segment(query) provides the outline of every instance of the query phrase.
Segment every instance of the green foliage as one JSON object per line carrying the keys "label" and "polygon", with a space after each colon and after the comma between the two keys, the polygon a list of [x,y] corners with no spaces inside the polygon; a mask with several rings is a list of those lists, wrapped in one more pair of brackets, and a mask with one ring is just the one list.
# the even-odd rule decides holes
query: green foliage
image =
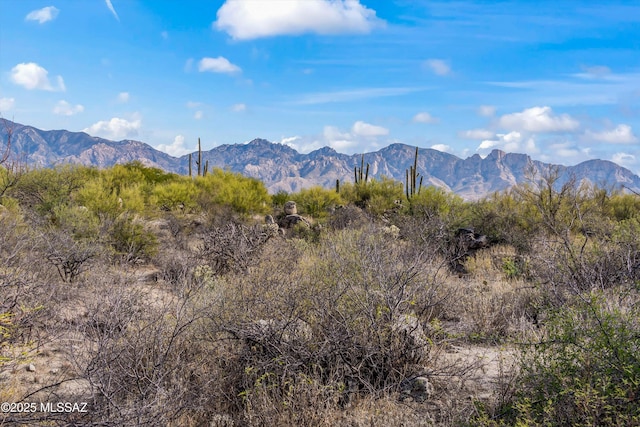
{"label": "green foliage", "polygon": [[355,204],[357,206],[367,210],[374,214],[379,215],[395,207],[397,200],[402,200],[403,194],[402,183],[383,176],[380,180],[374,178],[365,183],[359,182],[356,184],[346,183],[341,186],[340,193],[344,201]]}
{"label": "green foliage", "polygon": [[62,205],[54,208],[54,213],[58,220],[58,226],[76,239],[94,239],[99,236],[100,222],[97,216],[84,206],[68,206]]}
{"label": "green foliage", "polygon": [[181,177],[173,173],[166,172],[158,168],[145,166],[139,161],[134,161],[120,166],[136,176],[142,176],[147,184],[157,184],[171,182],[179,179]]}
{"label": "green foliage", "polygon": [[198,190],[194,182],[190,179],[182,179],[179,181],[171,181],[156,185],[152,193],[153,204],[163,209],[171,210],[180,209],[188,212],[196,210],[198,206],[197,202]]}
{"label": "green foliage", "polygon": [[280,190],[275,194],[271,196],[272,200],[272,203],[274,207],[280,207],[282,208],[287,201],[291,200],[291,197],[288,192],[284,191],[285,190]]}
{"label": "green foliage", "polygon": [[434,186],[423,187],[420,192],[411,196],[409,207],[409,213],[416,215],[424,215],[428,216],[435,215],[442,217],[446,217],[452,214],[460,215],[464,203],[462,198],[453,193]]}
{"label": "green foliage", "polygon": [[640,319],[637,302],[626,305],[614,306],[600,292],[577,298],[576,302],[553,313],[547,325],[547,337],[541,342],[532,343],[524,352],[521,367],[521,388],[512,404],[511,418],[518,425],[541,425],[602,426],[637,425],[640,421],[640,406],[637,399],[640,388]]}
{"label": "green foliage", "polygon": [[308,215],[318,218],[322,218],[327,216],[327,209],[330,207],[342,204],[342,200],[339,194],[332,190],[328,190],[319,186],[315,186],[310,188],[302,190],[289,196],[296,202],[299,212]]}
{"label": "green foliage", "polygon": [[213,205],[229,205],[237,212],[241,214],[264,213],[268,213],[271,200],[267,190],[263,183],[256,179],[243,176],[240,174],[215,168],[207,176],[197,178],[195,182],[199,190],[198,200],[200,205],[206,209],[211,209]]}
{"label": "green foliage", "polygon": [[152,232],[145,229],[144,225],[141,221],[124,214],[116,220],[111,230],[110,237],[111,244],[117,256],[121,257],[126,262],[135,262],[147,260],[156,254],[158,245],[156,236]]}
{"label": "green foliage", "polygon": [[620,221],[633,218],[638,218],[640,215],[640,198],[638,195],[622,194],[614,194],[609,201],[609,210],[608,212],[611,218]]}
{"label": "green foliage", "polygon": [[71,202],[72,195],[82,187],[89,177],[95,173],[93,169],[77,166],[64,166],[52,169],[37,169],[24,174],[17,183],[15,187],[10,190],[10,195],[16,198],[23,207],[30,209],[54,223],[58,220],[54,213],[55,207],[67,205]]}
{"label": "green foliage", "polygon": [[75,200],[78,205],[86,207],[88,210],[102,219],[114,219],[124,211],[123,205],[120,201],[116,192],[111,190],[106,187],[104,181],[99,178],[88,182],[77,192]]}

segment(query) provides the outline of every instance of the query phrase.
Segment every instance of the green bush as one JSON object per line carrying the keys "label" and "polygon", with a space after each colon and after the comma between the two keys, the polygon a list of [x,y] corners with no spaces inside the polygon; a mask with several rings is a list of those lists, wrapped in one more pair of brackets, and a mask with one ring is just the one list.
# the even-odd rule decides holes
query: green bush
{"label": "green bush", "polygon": [[253,178],[246,177],[240,174],[216,168],[205,177],[198,177],[195,182],[199,190],[198,201],[201,207],[206,210],[211,210],[216,205],[226,205],[231,206],[233,210],[241,214],[266,213],[270,210],[271,199],[266,188],[262,182]]}
{"label": "green bush", "polygon": [[172,210],[179,209],[187,212],[196,210],[198,206],[197,203],[198,190],[192,179],[185,178],[179,181],[172,181],[156,185],[152,193],[152,198],[153,204],[162,209]]}
{"label": "green bush", "polygon": [[333,190],[328,190],[319,186],[315,186],[307,189],[303,189],[297,193],[291,194],[290,198],[296,202],[299,213],[310,215],[317,218],[322,218],[327,216],[329,207],[339,205],[343,202],[340,195]]}
{"label": "green bush", "polygon": [[116,220],[113,225],[110,234],[111,244],[115,252],[116,256],[120,257],[123,261],[133,263],[148,260],[157,253],[158,244],[156,236],[151,232],[146,230],[142,222],[127,215],[123,215]]}
{"label": "green bush", "polygon": [[593,293],[578,298],[574,305],[564,307],[553,313],[547,324],[547,336],[540,342],[531,343],[524,351],[521,366],[520,389],[511,405],[508,417],[518,425],[614,426],[625,425],[638,425],[640,421],[640,406],[637,401],[640,390],[640,314],[636,300],[615,306],[601,293]]}

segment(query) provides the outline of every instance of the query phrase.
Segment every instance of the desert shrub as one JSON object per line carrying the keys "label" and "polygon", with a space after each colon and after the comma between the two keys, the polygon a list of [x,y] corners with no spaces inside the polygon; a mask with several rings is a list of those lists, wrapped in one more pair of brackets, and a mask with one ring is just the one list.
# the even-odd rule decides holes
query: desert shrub
{"label": "desert shrub", "polygon": [[79,206],[83,206],[103,221],[114,219],[124,211],[123,205],[120,202],[116,193],[112,191],[108,191],[100,180],[96,179],[88,182],[78,191],[75,197],[75,201]]}
{"label": "desert shrub", "polygon": [[157,238],[152,232],[146,229],[144,225],[140,220],[128,215],[123,215],[116,219],[112,226],[109,235],[110,243],[117,257],[128,263],[134,263],[148,260],[157,253]]}
{"label": "desert shrub", "polygon": [[178,174],[171,173],[155,167],[144,166],[140,161],[134,161],[122,165],[118,165],[117,168],[122,168],[128,172],[129,172],[130,176],[140,177],[147,183],[152,185],[171,182],[180,178]]}
{"label": "desert shrub", "polygon": [[291,197],[288,192],[283,190],[280,190],[271,196],[272,200],[272,205],[275,207],[283,208],[285,203],[290,200],[291,200]]}
{"label": "desert shrub", "polygon": [[609,217],[619,221],[626,220],[633,218],[637,218],[640,214],[640,198],[638,195],[630,194],[615,194],[611,196],[608,204],[609,210]]}
{"label": "desert shrub", "polygon": [[215,274],[225,274],[231,272],[239,273],[247,270],[263,246],[274,234],[272,230],[261,225],[251,227],[231,222],[224,226],[212,228],[203,234],[199,250],[199,257],[209,265]]}
{"label": "desert shrub", "polygon": [[98,216],[84,206],[73,206],[62,205],[55,207],[53,212],[57,219],[59,229],[79,240],[93,240],[98,237],[100,230],[100,222]]}
{"label": "desert shrub", "polygon": [[371,222],[371,220],[365,212],[360,208],[354,205],[347,205],[345,206],[338,206],[332,211],[327,221],[329,227],[335,230],[341,230],[347,228],[351,228],[356,229],[360,228],[365,224]]}
{"label": "desert shrub", "polygon": [[[198,308],[194,301],[196,292],[185,298],[160,298],[152,303],[141,293],[122,279],[111,278],[109,285],[97,288],[93,298],[86,302],[88,317],[77,329],[85,337],[83,351],[75,353],[75,362],[78,366],[82,377],[90,383],[94,392],[91,410],[82,424],[153,425],[201,425],[215,407],[210,394],[219,384],[212,384],[218,379],[205,368],[207,364],[215,364],[213,359],[208,359],[209,351],[201,346],[196,331],[200,316]],[[195,420],[189,423],[184,420]]]}
{"label": "desert shrub", "polygon": [[89,176],[93,175],[94,171],[88,168],[77,166],[65,166],[52,169],[37,169],[24,174],[16,185],[9,191],[10,195],[16,198],[24,209],[34,212],[51,222],[56,224],[55,208],[71,203],[72,195],[82,187]]}
{"label": "desert shrub", "polygon": [[97,245],[89,241],[75,241],[72,236],[64,231],[50,231],[42,236],[40,240],[40,246],[44,252],[45,259],[55,267],[60,277],[63,282],[72,282],[76,280],[80,274],[87,270],[92,259],[96,257],[100,253]]}
{"label": "desert shrub", "polygon": [[535,212],[526,211],[529,206],[523,203],[510,190],[503,193],[496,193],[484,199],[470,204],[470,219],[469,224],[475,228],[483,231],[483,233],[491,237],[494,242],[507,244],[513,246],[520,253],[527,253],[531,248],[532,242],[531,238],[538,231],[533,227],[532,219],[536,217]]}
{"label": "desert shrub", "polygon": [[263,183],[257,179],[245,177],[240,174],[216,168],[205,176],[199,178],[195,181],[199,191],[198,200],[199,205],[206,211],[210,211],[215,208],[215,205],[228,205],[235,211],[244,215],[254,213],[268,213],[271,201],[267,190]]}
{"label": "desert shrub", "polygon": [[314,187],[303,189],[296,193],[290,195],[291,199],[296,202],[299,212],[299,213],[309,215],[318,218],[322,218],[328,216],[328,208],[342,204],[342,200],[339,194],[332,190],[325,189],[319,186],[314,186]]}
{"label": "desert shrub", "polygon": [[541,425],[602,426],[635,425],[640,421],[640,406],[637,401],[638,385],[640,381],[640,361],[638,357],[640,346],[637,296],[625,304],[614,304],[601,293],[597,292],[580,297],[570,306],[554,312],[546,324],[547,332],[540,342],[532,343],[524,349],[521,367],[520,388],[508,411],[508,418],[518,425]]}
{"label": "desert shrub", "polygon": [[172,181],[156,185],[152,192],[152,199],[154,204],[163,210],[179,210],[189,212],[196,210],[197,206],[197,201],[198,191],[196,186],[191,179],[182,179],[178,181]]}
{"label": "desert shrub", "polygon": [[[233,340],[232,354],[227,356],[228,388],[236,397],[230,405],[240,408],[236,420],[242,425],[260,425],[272,419],[279,419],[285,426],[317,421],[317,411],[335,411],[364,396],[380,398],[398,391],[403,380],[419,373],[429,364],[429,353],[432,343],[423,330],[423,322],[428,321],[432,307],[444,298],[427,258],[373,227],[360,230],[343,230],[322,235],[317,243],[311,244],[298,240],[269,241],[264,253],[248,273],[219,288],[221,307],[212,307],[214,320]],[[314,409],[310,412],[302,408],[309,405]]]}
{"label": "desert shrub", "polygon": [[430,216],[436,215],[443,218],[450,217],[460,216],[463,203],[463,199],[453,193],[434,186],[429,186],[421,188],[420,192],[412,196],[408,204],[408,210],[411,215]]}
{"label": "desert shrub", "polygon": [[373,178],[366,182],[360,182],[356,184],[350,183],[345,183],[341,185],[340,194],[345,201],[366,210],[375,215],[379,215],[397,206],[395,202],[403,199],[402,183],[383,176],[380,180]]}

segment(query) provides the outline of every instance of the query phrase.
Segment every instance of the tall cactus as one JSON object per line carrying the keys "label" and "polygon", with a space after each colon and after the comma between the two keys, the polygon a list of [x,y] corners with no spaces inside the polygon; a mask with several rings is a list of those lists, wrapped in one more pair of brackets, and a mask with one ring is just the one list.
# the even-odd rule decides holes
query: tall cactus
{"label": "tall cactus", "polygon": [[[423,181],[423,177],[417,171],[418,147],[416,147],[415,155],[413,165],[409,167],[406,171],[405,175],[406,179],[405,184],[405,191],[407,199],[410,200],[414,195],[419,194]],[[417,180],[418,176],[420,176],[420,181]]]}
{"label": "tall cactus", "polygon": [[[368,180],[369,169],[370,165],[368,162],[366,165],[366,169],[365,171],[364,162],[364,155],[363,153],[361,161],[361,165],[358,169],[358,166],[354,167],[354,171],[355,183],[357,184],[362,183],[366,184]],[[363,176],[363,172],[364,170],[364,174]]]}
{"label": "tall cactus", "polygon": [[197,158],[196,163],[198,170],[198,176],[202,176],[202,159],[201,142],[199,137],[198,139],[198,160]]}
{"label": "tall cactus", "polygon": [[[202,160],[202,156],[201,141],[198,137],[198,154],[197,158],[195,162],[197,166],[197,176],[206,176],[208,169],[208,159],[205,163],[203,168]],[[189,176],[192,177],[192,152],[189,155]]]}

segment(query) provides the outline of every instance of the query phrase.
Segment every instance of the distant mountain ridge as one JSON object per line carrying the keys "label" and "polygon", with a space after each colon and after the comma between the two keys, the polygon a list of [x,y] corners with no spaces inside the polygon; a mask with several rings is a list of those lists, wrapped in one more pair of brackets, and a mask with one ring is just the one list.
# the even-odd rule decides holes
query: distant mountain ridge
{"label": "distant mountain ridge", "polygon": [[[260,179],[272,193],[281,190],[292,192],[315,185],[333,188],[337,178],[344,182],[352,182],[354,167],[360,165],[362,154],[346,155],[326,146],[305,155],[284,144],[273,143],[263,139],[255,139],[246,144],[225,144],[203,152],[203,160],[208,160],[210,167],[224,168]],[[49,167],[57,164],[72,163],[102,167],[138,160],[146,165],[181,174],[188,174],[188,155],[177,158],[160,151],[143,142],[131,140],[113,141],[91,136],[83,132],[71,132],[63,130],[44,131],[33,127],[6,121],[7,126],[0,126],[2,145],[7,141],[7,129],[12,130],[12,151],[24,155],[30,165]],[[418,158],[418,172],[424,176],[424,184],[439,186],[470,200],[509,188],[526,180],[525,171],[529,163],[539,170],[544,170],[551,165],[534,160],[525,154],[506,153],[496,149],[483,159],[477,154],[465,159],[432,149],[420,148]],[[640,193],[640,178],[629,170],[607,160],[590,160],[574,166],[557,166],[564,180],[573,175],[579,181],[585,180],[609,188],[627,187]],[[370,163],[370,177],[386,176],[404,182],[405,170],[413,163],[415,147],[397,143],[364,155],[365,163]]]}

